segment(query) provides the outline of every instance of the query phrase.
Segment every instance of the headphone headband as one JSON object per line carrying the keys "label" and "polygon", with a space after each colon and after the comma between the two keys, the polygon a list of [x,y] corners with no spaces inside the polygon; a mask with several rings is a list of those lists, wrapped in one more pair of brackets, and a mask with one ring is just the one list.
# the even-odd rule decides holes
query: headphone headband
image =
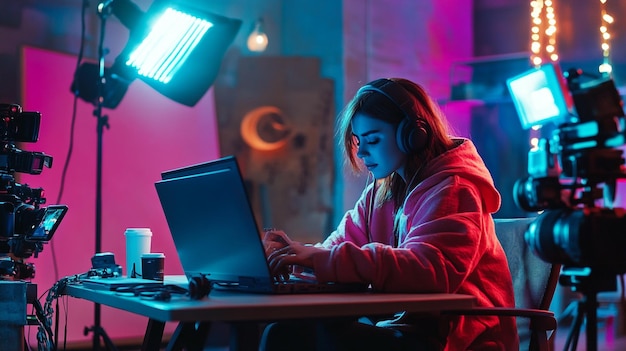
{"label": "headphone headband", "polygon": [[373,81],[365,85],[358,90],[357,96],[367,92],[376,92],[386,97],[400,109],[404,116],[397,128],[396,137],[398,147],[405,153],[409,153],[421,150],[426,146],[429,134],[427,124],[421,117],[416,110],[413,96],[403,87],[398,83],[390,79],[382,78]]}
{"label": "headphone headband", "polygon": [[390,100],[403,112],[406,117],[411,119],[411,115],[416,119],[420,119],[414,107],[413,97],[399,84],[387,78],[382,78],[373,81],[360,88],[357,94],[358,95],[367,91],[376,92],[386,97]]}

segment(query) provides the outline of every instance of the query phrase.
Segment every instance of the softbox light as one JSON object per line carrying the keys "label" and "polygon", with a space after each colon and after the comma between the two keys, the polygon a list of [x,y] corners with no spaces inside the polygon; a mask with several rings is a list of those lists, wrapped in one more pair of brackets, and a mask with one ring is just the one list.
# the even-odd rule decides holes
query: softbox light
{"label": "softbox light", "polygon": [[135,19],[142,12],[134,7],[129,0],[119,0],[113,3],[113,12],[130,31],[128,43],[116,59],[111,69],[112,74],[117,74],[129,80],[139,78],[163,95],[175,101],[188,106],[194,106],[213,83],[219,71],[224,54],[241,27],[241,20],[229,18],[203,11],[188,5],[164,0],[155,0],[147,12],[142,14],[140,20]]}
{"label": "softbox light", "polygon": [[71,89],[75,93],[85,101],[96,104],[101,93],[103,107],[115,108],[123,97],[129,84],[138,78],[169,99],[188,106],[194,106],[212,85],[219,71],[224,54],[240,29],[242,21],[210,13],[180,2],[164,0],[155,0],[145,13],[135,4],[129,0],[116,0],[100,3],[98,10],[104,20],[109,15],[115,15],[129,31],[129,40],[110,68],[104,68],[105,77],[101,92],[98,91],[99,72],[97,64],[83,63],[77,71]]}

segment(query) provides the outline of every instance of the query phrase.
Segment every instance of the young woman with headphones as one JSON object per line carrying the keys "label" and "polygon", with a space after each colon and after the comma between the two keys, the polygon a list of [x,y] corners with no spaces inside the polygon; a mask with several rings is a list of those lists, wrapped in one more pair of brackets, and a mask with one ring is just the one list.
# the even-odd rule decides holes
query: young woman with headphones
{"label": "young woman with headphones", "polygon": [[[368,170],[375,179],[365,189],[354,208],[348,211],[335,231],[323,243],[308,245],[293,241],[281,230],[266,231],[264,240],[270,266],[278,280],[285,276],[287,266],[296,265],[311,268],[319,281],[368,283],[377,292],[458,293],[475,295],[479,306],[514,306],[513,286],[508,271],[506,257],[496,237],[492,216],[500,207],[500,197],[489,172],[472,142],[468,139],[450,137],[444,115],[421,86],[408,80],[395,78],[375,80],[363,86],[346,107],[339,119],[338,132],[347,160],[355,171]],[[267,350],[289,350],[289,340],[310,340],[311,345],[320,340],[311,330],[323,331],[326,342],[336,350],[508,350],[519,349],[514,317],[418,317],[399,313],[396,319],[366,323],[336,323],[314,328],[284,323],[271,324],[264,332],[261,347]]]}

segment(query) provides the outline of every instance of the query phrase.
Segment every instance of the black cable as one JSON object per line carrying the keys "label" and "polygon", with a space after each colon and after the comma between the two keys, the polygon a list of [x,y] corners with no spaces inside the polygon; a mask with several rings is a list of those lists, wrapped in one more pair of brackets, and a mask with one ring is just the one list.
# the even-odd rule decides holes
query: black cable
{"label": "black cable", "polygon": [[47,320],[43,307],[38,300],[33,301],[33,306],[35,307],[35,311],[36,315],[40,322],[40,327],[43,328],[46,334],[47,338],[43,338],[43,336],[38,336],[38,340],[40,341],[40,346],[44,345],[51,350],[56,350],[53,341],[53,332]]}
{"label": "black cable", "polygon": [[370,174],[372,177],[372,188],[370,196],[370,203],[366,205],[365,225],[365,229],[369,243],[373,242],[371,231],[371,222],[373,214],[374,208],[375,197],[376,187],[376,178],[374,177],[372,172],[368,172],[368,175],[366,181],[366,189],[369,184]]}
{"label": "black cable", "polygon": [[67,344],[68,318],[67,299],[68,299],[66,295],[64,301],[63,307],[64,306],[65,319],[64,330],[64,339],[63,350],[66,350],[67,348]]}
{"label": "black cable", "polygon": [[[37,337],[38,347],[38,351],[48,350],[52,350],[54,349],[52,345],[51,338],[48,337],[44,331],[46,330],[45,325],[47,324],[45,315],[46,313],[41,306],[40,300],[47,294],[49,295],[54,287],[45,291],[36,299],[36,303],[40,306],[42,313],[34,313],[38,321],[38,328]],[[33,301],[33,308],[36,312],[37,308]]]}
{"label": "black cable", "polygon": [[27,340],[26,336],[24,336],[24,342],[25,348],[29,351],[31,351],[31,348],[29,343],[28,342],[28,338]]}
{"label": "black cable", "polygon": [[[39,330],[37,336],[38,343],[40,351],[44,350],[57,351],[59,317],[58,312],[58,299],[68,283],[78,281],[81,277],[86,276],[87,273],[70,276],[67,276],[57,281],[55,284],[32,303],[35,309],[37,318],[39,322]],[[55,326],[55,332],[52,331],[52,315],[56,312],[52,305],[55,300],[57,300]],[[40,300],[47,294],[45,303],[42,307]]]}
{"label": "black cable", "polygon": [[[74,82],[76,82],[76,87],[73,92],[74,96],[72,111],[71,125],[70,128],[70,137],[67,155],[65,159],[59,188],[59,192],[55,203],[60,204],[64,190],[65,183],[71,157],[73,151],[74,135],[77,112],[77,107],[79,86],[77,77],[80,65],[83,59],[84,53],[86,26],[85,22],[86,14],[86,10],[89,5],[89,0],[83,0],[81,12],[81,29],[79,50],[74,75]],[[52,257],[54,274],[56,280],[59,280],[59,272],[55,249],[54,248],[54,242],[53,240],[49,242]]]}
{"label": "black cable", "polygon": [[58,348],[58,336],[59,316],[59,306],[58,297],[56,300],[55,326],[54,335],[54,340],[55,350],[59,349]]}

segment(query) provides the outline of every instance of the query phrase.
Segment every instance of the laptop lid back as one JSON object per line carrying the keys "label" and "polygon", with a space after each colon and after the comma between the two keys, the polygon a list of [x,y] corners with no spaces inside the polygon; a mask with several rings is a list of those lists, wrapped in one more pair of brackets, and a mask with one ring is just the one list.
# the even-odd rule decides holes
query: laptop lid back
{"label": "laptop lid back", "polygon": [[235,158],[232,156],[203,164],[191,166],[189,170],[181,169],[168,173],[170,177],[156,182],[155,186],[184,271],[188,278],[202,274],[212,281],[254,286],[270,286],[272,281],[259,232],[246,192],[245,186]]}
{"label": "laptop lid back", "polygon": [[160,174],[162,179],[169,179],[209,172],[215,170],[219,170],[224,167],[228,167],[233,161],[237,165],[235,156],[231,155],[218,159],[174,169],[164,171]]}

